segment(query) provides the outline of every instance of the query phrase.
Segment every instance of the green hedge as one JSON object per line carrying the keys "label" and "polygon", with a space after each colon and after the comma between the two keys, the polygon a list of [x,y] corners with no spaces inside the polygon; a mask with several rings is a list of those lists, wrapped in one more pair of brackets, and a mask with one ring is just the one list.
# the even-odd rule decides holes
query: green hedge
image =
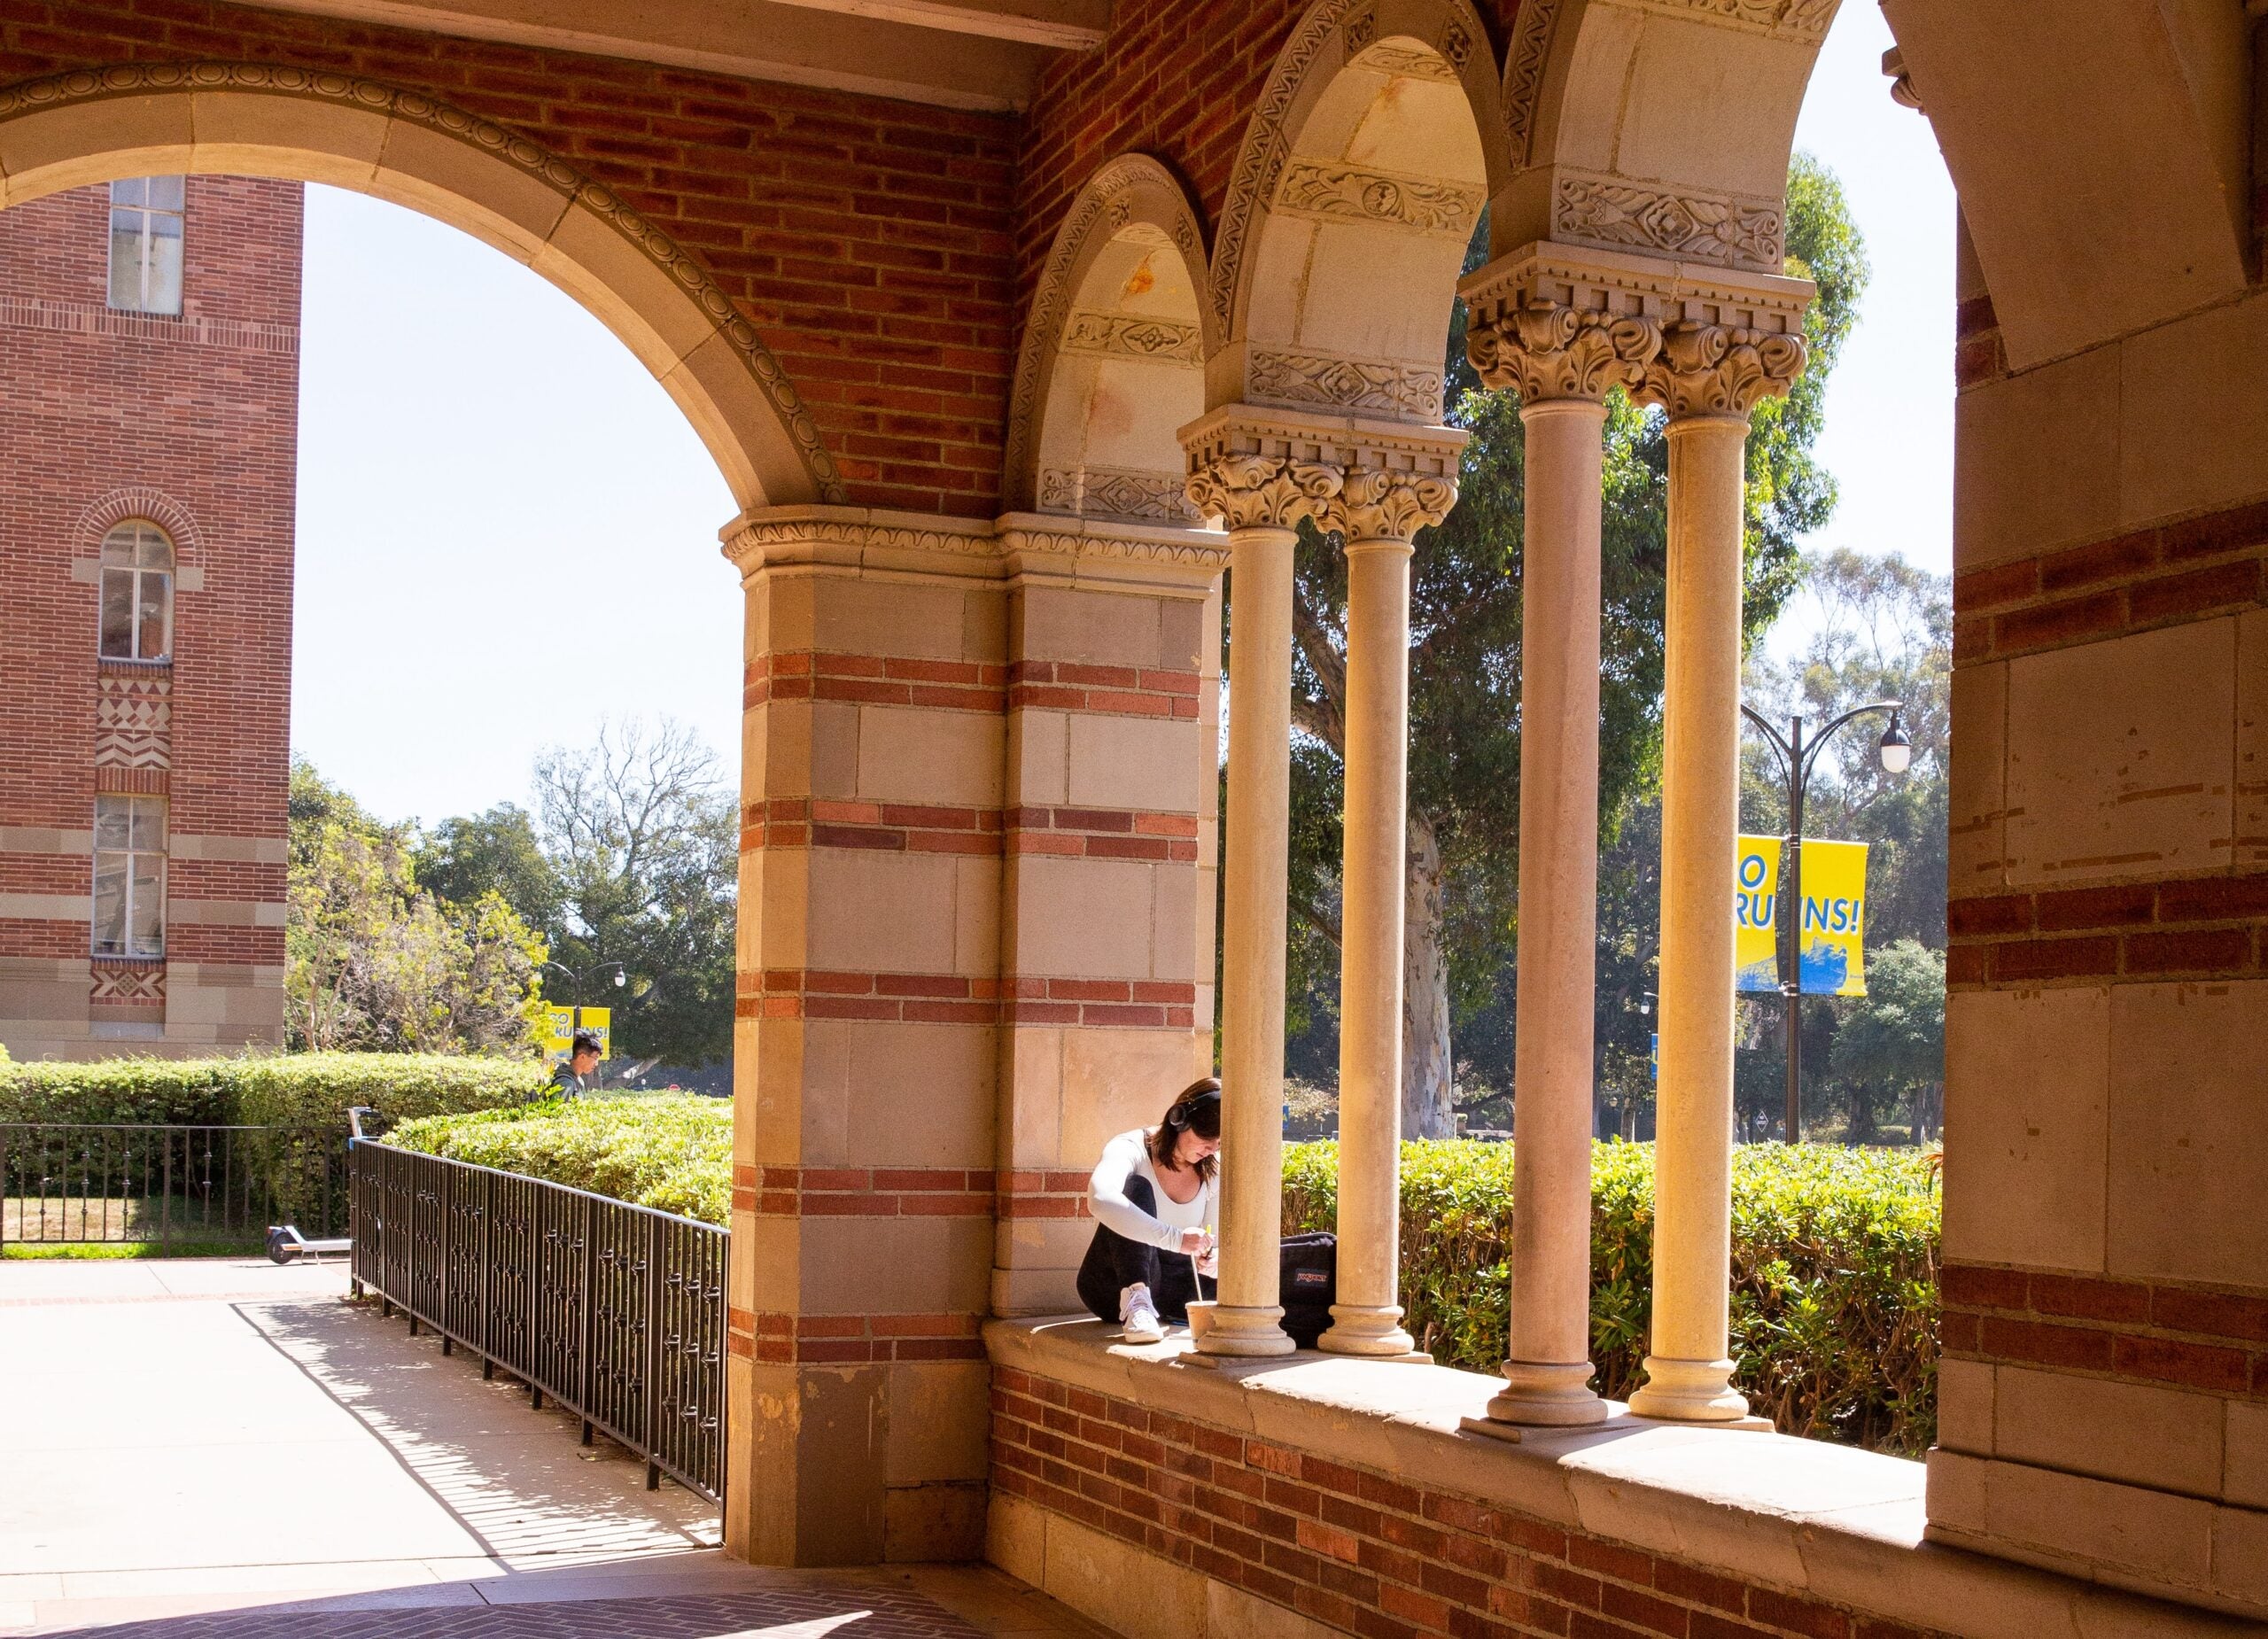
{"label": "green hedge", "polygon": [[[1740,1363],[1736,1384],[1783,1431],[1919,1455],[1934,1441],[1939,1214],[1931,1159],[1915,1152],[1759,1145],[1736,1149],[1733,1167],[1731,1354]],[[1402,1200],[1402,1293],[1411,1331],[1444,1363],[1494,1372],[1506,1355],[1513,1174],[1511,1145],[1438,1142],[1403,1146]],[[1594,1148],[1592,1348],[1600,1393],[1623,1399],[1640,1382],[1650,1324],[1653,1207],[1653,1147],[1613,1142]],[[1323,1142],[1287,1147],[1283,1201],[1285,1231],[1332,1228],[1335,1210],[1336,1145]]]}
{"label": "green hedge", "polygon": [[0,1063],[0,1122],[127,1123],[241,1124],[344,1128],[348,1107],[367,1105],[397,1119],[520,1103],[543,1094],[549,1073],[541,1062],[531,1060],[339,1053],[175,1060],[136,1058],[77,1062]]}
{"label": "green hedge", "polygon": [[394,1129],[387,1141],[446,1158],[522,1173],[722,1225],[728,1221],[732,1159],[731,1102],[684,1093],[631,1098],[591,1098],[410,1121]]}

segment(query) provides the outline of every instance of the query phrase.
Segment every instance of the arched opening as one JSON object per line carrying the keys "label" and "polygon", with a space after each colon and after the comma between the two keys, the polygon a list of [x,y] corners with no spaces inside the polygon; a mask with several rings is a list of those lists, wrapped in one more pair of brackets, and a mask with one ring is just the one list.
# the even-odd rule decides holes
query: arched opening
{"label": "arched opening", "polygon": [[1202,245],[1194,213],[1169,172],[1145,156],[1130,155],[1105,165],[1076,200],[1050,252],[1020,356],[1008,441],[1006,487],[1011,507],[1139,522],[1188,522],[1177,429],[1203,412],[1204,361],[1217,347],[1217,333],[1200,299],[1204,273]]}
{"label": "arched opening", "polygon": [[1211,403],[1245,402],[1427,425],[1442,419],[1442,361],[1457,275],[1484,206],[1506,177],[1503,119],[1484,29],[1467,6],[1433,3],[1384,5],[1345,21],[1319,7],[1285,51],[1246,137],[1213,268],[1213,298],[1229,340],[1208,380]]}
{"label": "arched opening", "polygon": [[743,508],[843,499],[832,460],[780,364],[695,259],[613,194],[524,139],[427,97],[346,76],[262,65],[129,66],[21,83],[0,92],[0,208],[65,190],[137,177],[203,172],[323,183],[375,195],[438,217],[525,263],[589,307],[641,360],[695,426]]}

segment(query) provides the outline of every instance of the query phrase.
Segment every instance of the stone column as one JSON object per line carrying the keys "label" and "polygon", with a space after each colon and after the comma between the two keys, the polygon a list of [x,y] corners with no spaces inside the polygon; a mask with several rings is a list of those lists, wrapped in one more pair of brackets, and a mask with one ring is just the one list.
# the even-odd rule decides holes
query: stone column
{"label": "stone column", "polygon": [[1398,1301],[1398,1155],[1401,1100],[1408,716],[1410,563],[1415,532],[1440,522],[1455,502],[1455,485],[1443,478],[1368,470],[1349,476],[1332,521],[1343,531],[1349,579],[1347,619],[1344,852],[1342,879],[1342,931],[1338,1296],[1322,1348],[1351,1355],[1399,1355],[1414,1350]]}
{"label": "stone column", "polygon": [[1660,1004],[1653,1319],[1646,1381],[1632,1396],[1631,1410],[1643,1416],[1700,1422],[1735,1422],[1747,1415],[1746,1399],[1731,1387],[1728,1347],[1729,1165],[1733,1132],[1733,906],[1736,843],[1744,447],[1750,409],[1766,394],[1784,392],[1804,365],[1801,336],[1689,321],[1666,327],[1660,357],[1648,369],[1643,395],[1669,408],[1669,527],[1666,606]]}
{"label": "stone column", "polygon": [[1231,648],[1223,933],[1223,1121],[1219,1303],[1200,1349],[1216,1355],[1266,1355],[1292,1352],[1278,1298],[1286,905],[1293,561],[1298,520],[1318,514],[1340,488],[1337,468],[1270,454],[1217,450],[1195,437],[1202,423],[1183,433],[1192,448],[1188,497],[1203,516],[1223,518],[1229,530]]}
{"label": "stone column", "polygon": [[1584,310],[1513,288],[1493,325],[1472,331],[1468,352],[1488,385],[1518,389],[1526,435],[1518,889],[1520,937],[1516,1001],[1514,1236],[1507,1385],[1489,1403],[1488,1417],[1503,1422],[1563,1426],[1604,1421],[1609,1408],[1592,1390],[1588,1342],[1597,851],[1602,473],[1605,393],[1613,385],[1635,385],[1660,342],[1651,322]]}

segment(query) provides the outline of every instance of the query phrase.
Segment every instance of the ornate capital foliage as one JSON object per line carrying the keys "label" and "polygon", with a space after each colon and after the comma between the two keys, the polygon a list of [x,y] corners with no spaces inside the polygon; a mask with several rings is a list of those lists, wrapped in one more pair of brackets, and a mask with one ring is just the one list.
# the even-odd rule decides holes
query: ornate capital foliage
{"label": "ornate capital foliage", "polygon": [[1641,401],[1664,405],[1674,417],[1717,414],[1745,416],[1761,399],[1786,395],[1805,367],[1808,348],[1801,333],[1775,332],[1719,323],[1681,322],[1665,330],[1659,353],[1645,369],[1643,382],[1635,394]]}
{"label": "ornate capital foliage", "polygon": [[1231,454],[1217,457],[1192,472],[1186,483],[1187,499],[1202,517],[1223,518],[1228,530],[1260,527],[1291,528],[1304,517],[1325,520],[1344,481],[1338,467],[1262,454]]}
{"label": "ornate capital foliage", "polygon": [[1762,398],[1785,394],[1803,370],[1808,354],[1801,326],[1814,288],[1808,281],[1663,261],[1612,251],[1543,242],[1479,270],[1460,286],[1469,312],[1468,354],[1489,385],[1518,387],[1525,401],[1600,397],[1620,384],[1640,402],[1664,405],[1673,416],[1746,415]]}
{"label": "ornate capital foliage", "polygon": [[1355,471],[1346,478],[1338,498],[1321,520],[1326,527],[1342,532],[1348,543],[1384,539],[1409,542],[1418,530],[1439,524],[1456,502],[1456,484],[1449,478],[1400,471],[1371,470]]}
{"label": "ornate capital foliage", "polygon": [[1636,389],[1661,345],[1660,328],[1648,318],[1584,310],[1549,300],[1533,299],[1506,312],[1494,325],[1468,329],[1467,357],[1476,371],[1490,388],[1516,388],[1525,404],[1558,399],[1601,400],[1614,385]]}

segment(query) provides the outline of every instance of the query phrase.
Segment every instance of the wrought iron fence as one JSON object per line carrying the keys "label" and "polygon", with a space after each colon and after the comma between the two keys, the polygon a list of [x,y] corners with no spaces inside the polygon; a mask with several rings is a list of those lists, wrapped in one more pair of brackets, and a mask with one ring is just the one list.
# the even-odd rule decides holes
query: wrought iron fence
{"label": "wrought iron fence", "polygon": [[166,1251],[258,1249],[269,1225],[291,1222],[310,1238],[345,1234],[348,1203],[345,1134],[340,1130],[244,1125],[0,1123],[0,1244],[144,1244]]}
{"label": "wrought iron fence", "polygon": [[711,1225],[527,1177],[357,1139],[351,1146],[354,1282],[441,1335],[445,1353],[461,1345],[481,1356],[485,1378],[500,1367],[528,1386],[536,1406],[548,1397],[581,1418],[585,1444],[599,1430],[645,1458],[649,1490],[664,1472],[712,1501],[722,1497],[726,1231]]}

